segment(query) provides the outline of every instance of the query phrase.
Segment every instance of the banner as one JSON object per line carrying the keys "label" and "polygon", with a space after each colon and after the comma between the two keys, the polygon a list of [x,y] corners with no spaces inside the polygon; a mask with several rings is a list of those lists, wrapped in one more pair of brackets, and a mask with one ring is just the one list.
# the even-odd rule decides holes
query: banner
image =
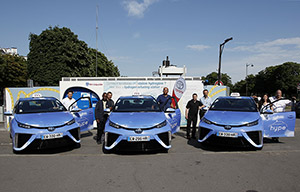
{"label": "banner", "polygon": [[[186,89],[186,85],[185,78],[184,80],[181,76],[179,79],[178,78],[174,85],[172,96],[176,98],[177,104],[184,93]],[[175,101],[172,101],[172,105],[175,106]]]}

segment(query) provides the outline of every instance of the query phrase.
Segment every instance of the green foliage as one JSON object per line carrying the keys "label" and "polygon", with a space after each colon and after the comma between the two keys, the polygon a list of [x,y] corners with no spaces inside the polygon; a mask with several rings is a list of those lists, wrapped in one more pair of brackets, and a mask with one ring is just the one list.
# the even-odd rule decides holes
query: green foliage
{"label": "green foliage", "polygon": [[[256,75],[250,75],[247,77],[248,87],[248,94],[254,95],[252,94],[261,95],[266,93],[270,95],[275,94],[276,90],[281,89],[286,96],[289,97],[293,96],[297,94],[297,90],[296,88],[298,83],[300,83],[300,64],[292,62],[287,62],[280,65],[268,67],[261,71]],[[235,84],[232,90],[241,93],[241,95],[245,95],[246,86],[246,82],[247,81],[243,80],[236,83]]]}
{"label": "green foliage", "polygon": [[[42,86],[51,85],[58,85],[58,84],[62,77],[68,77],[95,76],[95,58],[96,50],[89,48],[87,44],[83,41],[78,40],[78,36],[73,33],[69,28],[50,27],[43,31],[40,35],[32,34],[29,37],[30,43],[29,47],[30,51],[28,55],[28,69],[29,77],[34,80],[34,82]],[[112,61],[108,61],[104,54],[98,52],[98,76],[119,76],[119,71]]]}
{"label": "green foliage", "polygon": [[0,86],[1,88],[10,87],[15,87],[26,86],[27,82],[27,64],[26,60],[22,57],[15,55],[1,55],[0,53]]}
{"label": "green foliage", "polygon": [[[214,72],[213,72],[209,74],[205,77],[203,75],[202,80],[208,80],[209,85],[214,85],[214,84],[218,79],[218,73]],[[231,78],[228,74],[224,73],[221,73],[221,80],[223,83],[225,85],[231,88],[232,87],[232,83]]]}

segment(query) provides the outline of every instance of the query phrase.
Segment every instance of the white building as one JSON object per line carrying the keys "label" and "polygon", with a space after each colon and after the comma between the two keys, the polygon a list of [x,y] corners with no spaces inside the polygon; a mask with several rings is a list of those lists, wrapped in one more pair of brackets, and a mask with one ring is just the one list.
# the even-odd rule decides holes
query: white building
{"label": "white building", "polygon": [[16,47],[12,47],[10,48],[0,48],[0,52],[4,54],[17,55],[18,53],[17,52],[17,48]]}

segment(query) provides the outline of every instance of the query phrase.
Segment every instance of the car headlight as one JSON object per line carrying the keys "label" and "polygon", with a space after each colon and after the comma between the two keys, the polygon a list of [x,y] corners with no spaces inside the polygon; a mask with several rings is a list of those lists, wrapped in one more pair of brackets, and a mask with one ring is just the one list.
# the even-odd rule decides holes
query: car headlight
{"label": "car headlight", "polygon": [[75,119],[73,119],[65,124],[70,125],[71,125],[75,123]]}
{"label": "car headlight", "polygon": [[205,118],[204,118],[201,120],[207,124],[211,124],[213,123],[209,120]]}
{"label": "car headlight", "polygon": [[119,125],[115,123],[114,123],[111,121],[109,121],[109,126],[119,129],[120,128],[121,128],[123,127]]}
{"label": "car headlight", "polygon": [[163,120],[163,122],[158,124],[153,127],[154,128],[161,128],[167,125],[166,119],[164,122]]}
{"label": "car headlight", "polygon": [[18,122],[18,126],[22,128],[30,129],[31,127],[32,126],[21,123]]}
{"label": "car headlight", "polygon": [[258,125],[258,120],[248,123],[247,124],[248,127]]}

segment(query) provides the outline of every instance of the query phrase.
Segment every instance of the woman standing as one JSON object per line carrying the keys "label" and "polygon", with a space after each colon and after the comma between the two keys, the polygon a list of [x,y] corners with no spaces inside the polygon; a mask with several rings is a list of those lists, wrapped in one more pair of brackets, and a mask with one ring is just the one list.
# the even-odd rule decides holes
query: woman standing
{"label": "woman standing", "polygon": [[267,110],[273,110],[271,102],[269,99],[268,95],[266,94],[265,93],[259,103],[259,110],[263,110],[261,111],[263,112]]}

